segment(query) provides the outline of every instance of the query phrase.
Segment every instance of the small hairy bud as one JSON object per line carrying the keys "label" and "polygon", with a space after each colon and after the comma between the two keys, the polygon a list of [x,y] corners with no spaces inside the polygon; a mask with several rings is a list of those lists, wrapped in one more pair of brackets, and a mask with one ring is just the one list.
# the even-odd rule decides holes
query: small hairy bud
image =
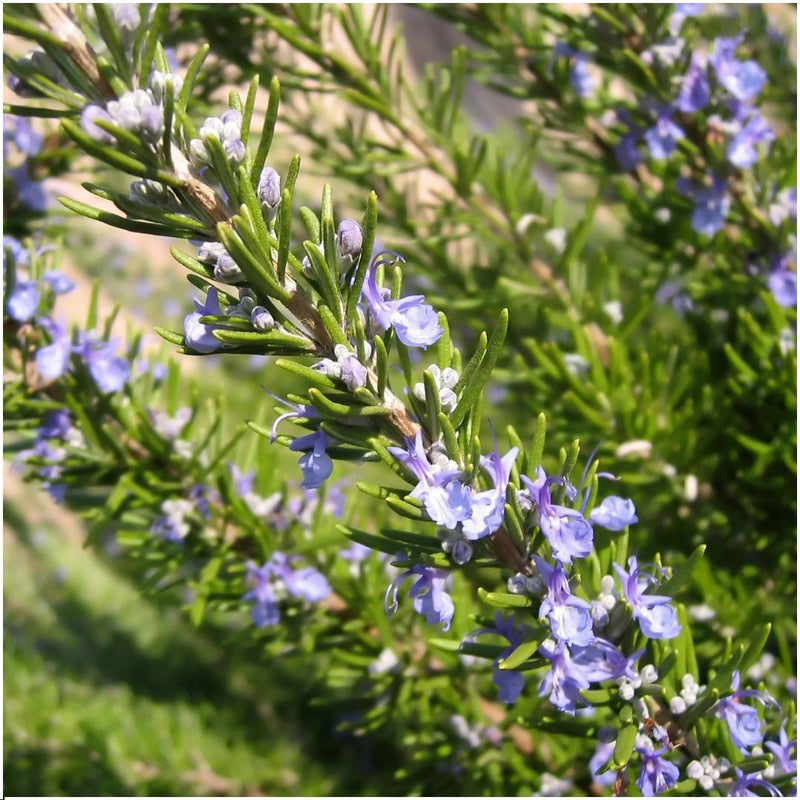
{"label": "small hairy bud", "polygon": [[336,237],[337,254],[339,259],[340,271],[344,274],[352,267],[358,258],[361,252],[363,241],[363,235],[361,227],[355,220],[349,219],[344,219],[339,224]]}
{"label": "small hairy bud", "polygon": [[268,310],[261,306],[255,306],[251,312],[251,322],[257,330],[268,331],[275,327],[275,320]]}
{"label": "small hairy bud", "polygon": [[265,217],[268,222],[274,218],[281,201],[281,195],[280,176],[276,170],[271,167],[265,167],[262,171],[258,182],[257,193],[262,206],[262,210]]}

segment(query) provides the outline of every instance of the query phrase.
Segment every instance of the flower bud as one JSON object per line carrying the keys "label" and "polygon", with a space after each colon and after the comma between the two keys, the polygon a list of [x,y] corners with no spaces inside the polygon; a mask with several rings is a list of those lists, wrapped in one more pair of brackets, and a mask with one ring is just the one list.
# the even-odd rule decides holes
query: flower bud
{"label": "flower bud", "polygon": [[225,283],[233,283],[243,279],[243,274],[239,266],[229,254],[225,253],[218,258],[214,266],[213,274],[215,279]]}
{"label": "flower bud", "polygon": [[344,275],[353,265],[360,255],[363,242],[363,234],[360,225],[355,221],[351,219],[346,219],[341,221],[338,227],[336,238],[337,253],[339,258],[340,270]]}
{"label": "flower bud", "polygon": [[275,327],[275,321],[273,317],[267,309],[261,306],[255,306],[251,312],[251,322],[257,330],[268,331]]}
{"label": "flower bud", "polygon": [[189,155],[191,163],[196,167],[208,164],[210,163],[210,156],[204,143],[199,139],[192,139],[189,144]]}
{"label": "flower bud", "polygon": [[113,121],[109,113],[101,106],[92,104],[85,107],[81,113],[80,124],[81,128],[95,141],[103,143],[113,143],[116,139],[110,134],[95,123],[99,120],[110,123]]}
{"label": "flower bud", "polygon": [[246,154],[246,149],[244,144],[241,139],[235,138],[237,139],[227,139],[224,141],[223,148],[226,156],[233,166],[236,166],[243,162]]}
{"label": "flower bud", "polygon": [[263,213],[268,222],[273,219],[281,202],[281,194],[280,177],[276,170],[271,167],[265,167],[262,171],[258,182],[257,193],[262,206]]}
{"label": "flower bud", "polygon": [[148,84],[153,96],[157,103],[163,104],[166,94],[167,85],[171,85],[173,98],[177,97],[181,90],[183,85],[183,78],[181,75],[169,72],[163,72],[156,70],[151,73]]}

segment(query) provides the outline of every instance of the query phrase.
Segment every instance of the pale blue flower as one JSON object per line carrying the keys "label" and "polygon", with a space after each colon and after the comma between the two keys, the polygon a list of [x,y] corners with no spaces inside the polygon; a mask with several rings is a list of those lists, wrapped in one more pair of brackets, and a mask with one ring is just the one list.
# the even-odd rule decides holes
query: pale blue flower
{"label": "pale blue flower", "polygon": [[69,368],[72,351],[71,337],[65,325],[45,317],[40,323],[50,336],[51,344],[44,346],[38,350],[35,357],[38,371],[46,380],[52,380],[62,376]]}
{"label": "pale blue flower", "polygon": [[438,524],[452,530],[461,522],[467,520],[471,514],[471,490],[457,479],[460,470],[446,468],[435,470],[428,460],[422,441],[421,433],[417,432],[414,442],[407,440],[407,449],[392,447],[387,448],[391,454],[412,471],[418,479],[418,484],[408,496],[421,500],[430,518]]}
{"label": "pale blue flower", "polygon": [[620,579],[623,592],[632,609],[633,617],[637,620],[644,635],[652,639],[671,639],[677,637],[682,627],[677,618],[677,614],[669,597],[644,593],[648,588],[657,583],[656,578],[649,573],[641,571],[636,556],[631,556],[628,560],[628,572],[615,563],[613,565]]}
{"label": "pale blue flower", "polygon": [[754,110],[744,126],[735,135],[730,142],[727,149],[728,160],[735,166],[742,168],[750,167],[758,161],[759,155],[756,145],[760,143],[767,143],[775,140],[775,132],[769,124],[758,111]]}
{"label": "pale blue flower", "polygon": [[574,595],[570,590],[568,577],[560,561],[552,567],[543,559],[535,555],[533,557],[540,575],[547,585],[547,593],[539,609],[539,617],[547,618],[550,622],[552,632],[556,639],[571,645],[587,645],[595,639],[590,603]]}
{"label": "pale blue flower", "polygon": [[658,160],[665,159],[677,149],[677,142],[685,137],[684,130],[671,120],[669,112],[662,112],[658,117],[655,125],[644,132],[644,138],[652,157]]}
{"label": "pale blue flower", "polygon": [[788,256],[785,256],[777,260],[775,267],[768,277],[767,282],[769,288],[779,305],[786,307],[794,307],[797,303],[797,275],[796,271],[789,268],[790,260]]}
{"label": "pale blue flower", "polygon": [[475,541],[496,532],[503,524],[506,495],[511,472],[519,449],[514,446],[502,459],[497,451],[493,452],[487,456],[481,456],[480,465],[491,477],[495,488],[489,490],[471,494],[471,516],[462,523],[462,531],[468,540]]}
{"label": "pale blue flower", "polygon": [[322,430],[318,431],[296,439],[289,445],[290,449],[296,451],[306,451],[298,462],[304,477],[301,486],[306,489],[312,489],[319,488],[331,474],[333,470],[333,463],[331,457],[327,454],[326,449],[330,442],[328,437]]}
{"label": "pale blue flower", "polygon": [[400,586],[407,578],[416,578],[416,582],[409,592],[415,610],[426,617],[428,624],[441,624],[443,630],[448,631],[454,614],[454,602],[444,588],[449,572],[417,563],[393,581],[387,588],[385,596],[385,607],[387,614],[396,611],[398,607],[397,595]]}
{"label": "pale blue flower", "polygon": [[688,72],[684,78],[680,93],[675,104],[677,109],[686,113],[695,113],[709,105],[710,99],[710,90],[704,58],[696,51],[692,56]]}
{"label": "pale blue flower", "polygon": [[604,499],[601,504],[592,510],[588,519],[594,524],[599,525],[613,531],[621,531],[638,521],[634,504],[632,500],[615,496],[611,496]]}
{"label": "pale blue flower", "polygon": [[363,288],[363,295],[369,304],[374,320],[382,331],[392,327],[400,341],[407,346],[426,348],[438,341],[443,332],[436,311],[428,304],[424,303],[424,295],[413,295],[396,300],[388,299],[389,291],[378,287],[376,275],[380,257],[373,261]]}
{"label": "pale blue flower", "polygon": [[81,332],[75,350],[84,360],[96,384],[101,392],[108,393],[120,391],[128,381],[130,377],[130,365],[126,358],[115,355],[116,347],[115,342],[98,339],[91,335]]}
{"label": "pale blue flower", "polygon": [[25,322],[31,320],[35,315],[38,309],[40,300],[39,283],[35,281],[17,281],[7,299],[7,310],[10,317],[18,322]]}
{"label": "pale blue flower", "polygon": [[551,503],[550,486],[556,483],[565,484],[565,479],[559,476],[548,477],[540,466],[537,481],[533,482],[526,476],[521,476],[528,489],[532,500],[536,505],[538,523],[552,549],[554,558],[566,564],[572,563],[572,559],[588,556],[593,548],[593,530],[590,524],[578,510]]}
{"label": "pale blue flower", "polygon": [[184,334],[186,346],[200,353],[209,353],[214,352],[222,347],[222,342],[213,335],[213,331],[222,328],[218,325],[206,325],[199,321],[204,316],[219,316],[223,315],[218,296],[218,290],[213,286],[208,289],[205,301],[194,299],[196,311],[189,313],[184,320]]}
{"label": "pale blue flower", "polygon": [[643,796],[657,796],[674,786],[679,777],[679,767],[661,756],[670,751],[665,745],[657,750],[637,744],[636,749],[642,757],[642,764],[637,784]]}

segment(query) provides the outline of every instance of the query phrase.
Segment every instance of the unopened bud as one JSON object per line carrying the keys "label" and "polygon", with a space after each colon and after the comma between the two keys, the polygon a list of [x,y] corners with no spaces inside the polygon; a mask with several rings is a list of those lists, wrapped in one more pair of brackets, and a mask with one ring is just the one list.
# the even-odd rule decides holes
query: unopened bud
{"label": "unopened bud", "polygon": [[281,193],[280,176],[276,170],[270,167],[265,167],[262,171],[259,180],[257,190],[258,196],[262,206],[262,210],[267,221],[271,221],[274,217],[281,202]]}
{"label": "unopened bud", "polygon": [[344,274],[350,269],[358,258],[361,252],[363,241],[363,235],[361,227],[357,222],[351,219],[344,219],[339,224],[336,237],[336,243],[340,266],[340,271]]}
{"label": "unopened bud", "polygon": [[267,309],[261,306],[255,306],[251,312],[251,322],[257,330],[268,331],[275,327],[275,320]]}

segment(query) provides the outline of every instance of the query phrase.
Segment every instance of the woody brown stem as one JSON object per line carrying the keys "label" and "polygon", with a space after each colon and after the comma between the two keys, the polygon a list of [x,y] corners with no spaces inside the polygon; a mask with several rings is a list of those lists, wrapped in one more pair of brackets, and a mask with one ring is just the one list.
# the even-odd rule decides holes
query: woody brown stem
{"label": "woody brown stem", "polygon": [[44,22],[48,25],[52,32],[59,40],[65,52],[75,63],[103,98],[110,100],[116,99],[116,94],[100,71],[94,51],[67,9],[60,5],[44,3],[37,6],[38,12]]}

